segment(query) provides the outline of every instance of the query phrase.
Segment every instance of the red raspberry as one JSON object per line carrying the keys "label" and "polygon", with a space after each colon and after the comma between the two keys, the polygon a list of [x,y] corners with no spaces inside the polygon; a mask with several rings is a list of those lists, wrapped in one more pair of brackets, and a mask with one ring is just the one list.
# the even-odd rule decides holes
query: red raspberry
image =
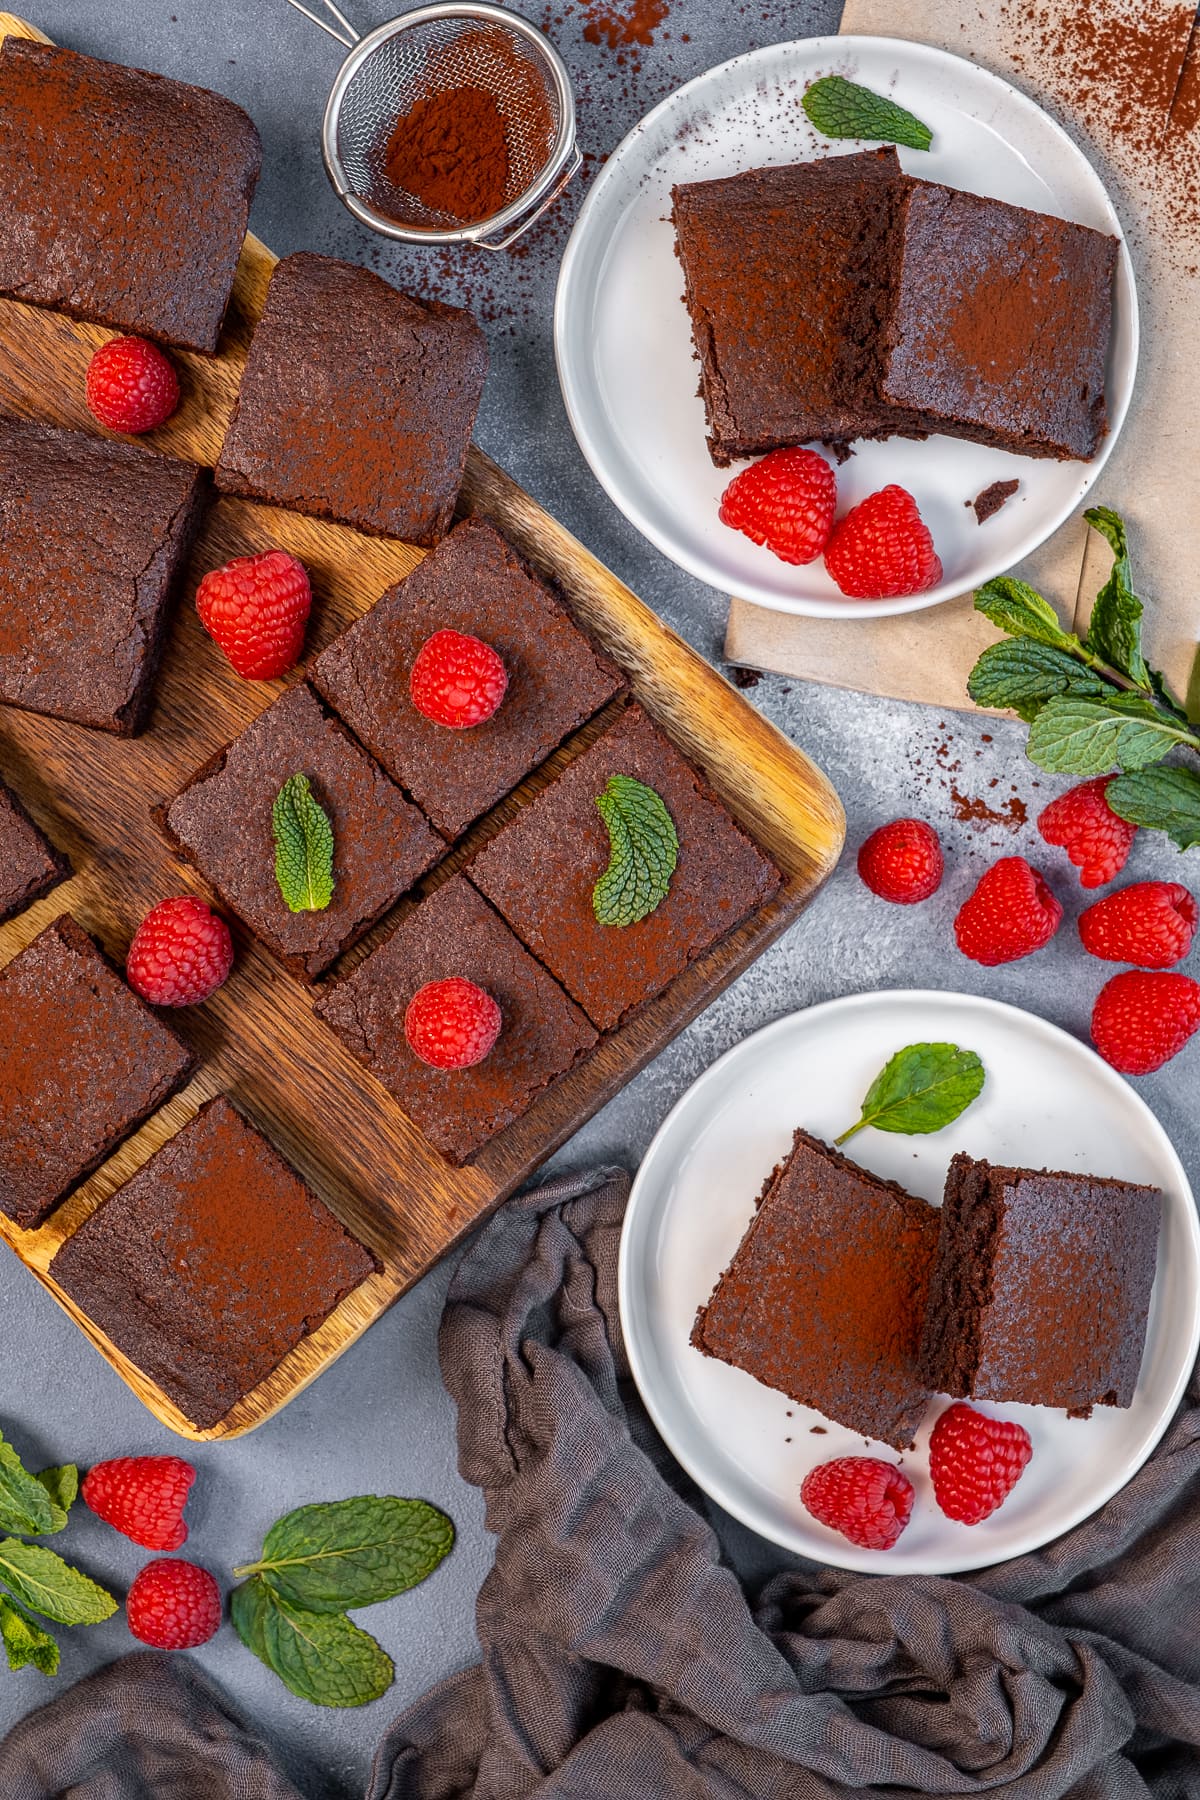
{"label": "red raspberry", "polygon": [[1015,856],[1002,859],[985,872],[971,896],[964,902],[955,920],[955,934],[960,951],[973,960],[990,967],[1021,958],[1043,947],[1053,936],[1063,916],[1063,909],[1039,872],[1023,858]]}
{"label": "red raspberry", "polygon": [[126,1609],[130,1632],[142,1642],[159,1649],[192,1649],[212,1639],[222,1619],[222,1601],[218,1584],[210,1572],[185,1560],[165,1559],[147,1565],[137,1574],[127,1594]]}
{"label": "red raspberry", "polygon": [[1030,1434],[1017,1422],[988,1417],[961,1401],[950,1406],[937,1420],[930,1438],[929,1463],[935,1498],[944,1515],[967,1525],[976,1525],[1000,1507],[1015,1485],[1033,1455]]}
{"label": "red raspberry", "polygon": [[1083,912],[1077,924],[1084,947],[1091,955],[1105,960],[1136,964],[1144,968],[1161,969],[1170,967],[1189,953],[1200,913],[1193,895],[1179,884],[1156,881],[1137,883],[1107,895]]}
{"label": "red raspberry", "polygon": [[786,447],[770,453],[735,476],[723,493],[719,511],[720,521],[767,548],[787,564],[802,565],[814,561],[824,549],[832,530],[836,506],[836,477],[830,464],[814,450]]}
{"label": "red raspberry", "polygon": [[163,900],[148,912],[134,935],[126,960],[126,975],[133,989],[153,1006],[188,1006],[204,1001],[223,984],[233,964],[233,945],[228,925],[201,900],[190,894]]}
{"label": "red raspberry", "polygon": [[410,695],[415,708],[432,721],[453,729],[465,729],[480,725],[495,714],[505,695],[508,679],[503,660],[490,645],[471,635],[444,628],[433,634],[416,654],[410,677]]}
{"label": "red raspberry", "polygon": [[138,337],[119,337],[108,341],[95,352],[88,366],[85,385],[86,404],[94,417],[103,425],[116,432],[136,435],[153,429],[171,417],[179,405],[180,391],[176,369],[159,347]]}
{"label": "red raspberry", "polygon": [[1109,807],[1105,795],[1113,775],[1090,780],[1070,790],[1049,803],[1037,820],[1038,830],[1048,844],[1065,849],[1071,862],[1081,869],[1081,884],[1085,887],[1101,886],[1114,879],[1124,866],[1138,828],[1121,818]]}
{"label": "red raspberry", "polygon": [[913,1485],[899,1467],[874,1458],[846,1456],[815,1467],[805,1478],[800,1493],[801,1501],[817,1520],[863,1548],[885,1550],[894,1546],[910,1519],[914,1495]]}
{"label": "red raspberry", "polygon": [[293,667],[300,655],[312,599],[309,577],[302,563],[281,549],[236,558],[205,575],[197,589],[196,604],[201,622],[238,674],[248,679],[263,680],[279,677]]}
{"label": "red raspberry", "polygon": [[938,835],[927,823],[914,819],[899,819],[881,827],[868,837],[859,850],[857,864],[860,878],[874,894],[890,902],[905,905],[924,901],[936,891],[942,879],[944,863]]}
{"label": "red raspberry", "polygon": [[89,1509],[123,1535],[145,1548],[162,1551],[176,1550],[187,1540],[188,1530],[182,1514],[197,1473],[191,1465],[177,1456],[120,1457],[94,1465],[82,1481],[81,1494]]}
{"label": "red raspberry", "polygon": [[491,995],[465,978],[453,977],[424,984],[412,997],[405,1013],[404,1028],[409,1046],[418,1057],[432,1067],[445,1070],[470,1068],[488,1056],[500,1033],[502,1021],[501,1009]]}
{"label": "red raspberry", "polygon": [[922,520],[915,500],[905,489],[893,484],[871,495],[852,508],[836,525],[825,551],[825,566],[840,591],[848,597],[868,599],[909,596],[926,591],[941,581],[943,570],[928,529]]}
{"label": "red raspberry", "polygon": [[1091,1024],[1092,1039],[1101,1056],[1120,1072],[1142,1076],[1157,1069],[1179,1053],[1200,1026],[1200,983],[1180,973],[1129,971],[1113,976],[1101,990],[1094,1007]]}

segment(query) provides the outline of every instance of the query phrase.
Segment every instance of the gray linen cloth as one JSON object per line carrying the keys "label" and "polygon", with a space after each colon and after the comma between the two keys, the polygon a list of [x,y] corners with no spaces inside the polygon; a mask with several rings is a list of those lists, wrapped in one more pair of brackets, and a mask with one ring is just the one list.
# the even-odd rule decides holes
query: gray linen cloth
{"label": "gray linen cloth", "polygon": [[[751,1597],[726,1562],[697,1495],[654,1436],[631,1382],[617,1318],[615,1265],[629,1178],[609,1169],[583,1179],[563,1178],[509,1203],[467,1251],[449,1294],[440,1340],[443,1375],[459,1409],[460,1467],[484,1492],[498,1553],[477,1602],[483,1663],[443,1684],[391,1725],[378,1751],[367,1800],[809,1800],[869,1790],[881,1796],[1000,1794],[1004,1800],[1196,1800],[1200,1795],[1200,1392],[1194,1387],[1159,1449],[1130,1485],[1097,1515],[1041,1552],[963,1579],[865,1577],[792,1562]],[[22,1722],[0,1749],[0,1796],[17,1800],[296,1800],[296,1793],[217,1692],[182,1659],[136,1656],[117,1663]]]}

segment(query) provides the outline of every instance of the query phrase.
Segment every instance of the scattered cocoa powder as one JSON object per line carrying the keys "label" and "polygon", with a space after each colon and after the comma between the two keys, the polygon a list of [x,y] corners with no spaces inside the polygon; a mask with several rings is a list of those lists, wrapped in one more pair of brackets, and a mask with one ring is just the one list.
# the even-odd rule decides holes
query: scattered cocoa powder
{"label": "scattered cocoa powder", "polygon": [[585,14],[584,35],[586,41],[595,44],[605,43],[611,51],[631,46],[648,47],[653,43],[655,31],[668,16],[669,6],[666,0],[628,0],[625,5],[605,4],[603,0],[585,0],[584,10]]}
{"label": "scattered cocoa powder", "polygon": [[964,795],[955,785],[951,783],[950,794],[955,816],[960,822],[1002,826],[1012,830],[1020,830],[1028,821],[1028,809],[1023,799],[1015,793],[1005,802],[996,809],[981,798]]}

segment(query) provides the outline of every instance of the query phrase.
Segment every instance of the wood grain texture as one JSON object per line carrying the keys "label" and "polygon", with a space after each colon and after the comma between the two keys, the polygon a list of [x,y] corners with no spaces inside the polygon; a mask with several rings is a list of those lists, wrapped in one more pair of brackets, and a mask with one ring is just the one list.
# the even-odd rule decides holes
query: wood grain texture
{"label": "wood grain texture", "polygon": [[[798,916],[837,860],[845,832],[841,804],[826,778],[487,457],[472,448],[460,512],[486,512],[539,570],[556,578],[583,623],[625,668],[638,695],[785,872],[782,891],[766,909],[698,963],[462,1170],[449,1169],[396,1104],[313,1018],[311,994],[235,926],[238,952],[234,974],[210,1003],[171,1016],[203,1060],[201,1073],[37,1231],[22,1234],[0,1219],[0,1232],[150,1409],[184,1438],[227,1438],[252,1429],[292,1398],[622,1086]],[[56,1247],[90,1211],[216,1092],[229,1093],[385,1265],[213,1430],[198,1433],[46,1277]],[[221,496],[210,507],[174,621],[146,731],[130,742],[0,706],[0,766],[54,842],[69,853],[76,874],[0,931],[0,963],[6,962],[58,914],[69,909],[119,961],[143,912],[167,894],[204,888],[195,873],[174,858],[150,816],[208,756],[248,724],[287,684],[240,682],[200,627],[190,598],[201,573],[232,555],[280,544],[306,562],[316,598],[306,653],[312,656],[421,559],[416,548]],[[0,410],[99,433],[82,399],[88,357],[112,333],[14,303],[0,301]],[[178,414],[147,441],[161,450],[212,465],[219,448],[275,258],[256,238],[246,238],[230,316],[216,358],[177,353],[185,394]],[[437,886],[599,729],[595,721],[472,831],[417,892]],[[41,35],[11,15],[0,13],[0,34]],[[365,955],[382,925],[335,968]]]}

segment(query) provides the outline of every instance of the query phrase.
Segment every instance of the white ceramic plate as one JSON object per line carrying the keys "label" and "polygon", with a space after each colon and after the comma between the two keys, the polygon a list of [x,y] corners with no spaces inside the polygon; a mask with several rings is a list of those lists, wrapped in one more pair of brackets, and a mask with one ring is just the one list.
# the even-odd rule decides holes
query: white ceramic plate
{"label": "white ceramic plate", "polygon": [[[842,1567],[876,1572],[945,1574],[981,1567],[1028,1552],[1077,1524],[1121,1488],[1151,1453],[1180,1400],[1200,1343],[1200,1232],[1186,1175],[1162,1127],[1134,1090],[1090,1049],[1055,1026],[1001,1002],[950,993],[893,991],[843,998],[782,1019],[727,1052],[680,1100],[659,1130],[640,1168],[626,1213],[621,1249],[619,1304],[632,1370],[648,1411],[673,1454],[713,1499],[760,1534],[795,1552]],[[894,1450],[864,1440],[689,1346],[692,1320],[741,1240],[763,1182],[801,1125],[830,1141],[856,1118],[868,1085],[894,1051],[916,1041],[950,1041],[978,1052],[988,1072],[984,1093],[954,1124],[933,1136],[907,1137],[866,1129],[846,1149],[861,1164],[938,1204],[950,1157],[960,1149],[1001,1163],[1093,1172],[1161,1186],[1166,1199],[1145,1352],[1133,1404],[1126,1410],[1099,1407],[1087,1421],[1042,1407],[983,1407],[1024,1423],[1033,1440],[1033,1459],[1002,1508],[973,1528],[950,1521],[936,1508],[927,1471],[928,1432],[943,1406],[933,1401],[914,1450],[900,1458],[917,1491],[911,1521],[890,1552],[864,1551],[819,1523],[800,1505],[799,1488],[809,1469],[836,1456],[874,1454],[895,1462]]]}
{"label": "white ceramic plate", "polygon": [[[893,480],[916,495],[944,564],[944,582],[920,597],[869,602],[841,597],[820,563],[792,568],[718,521],[718,500],[734,471],[714,469],[706,450],[704,415],[669,211],[672,184],[860,149],[859,143],[826,140],[810,126],[798,102],[807,84],[824,73],[839,72],[894,96],[933,129],[931,152],[899,151],[908,172],[1062,217],[1120,236],[1120,224],[1100,180],[1074,142],[1031,100],[976,64],[903,40],[847,36],[777,45],[739,57],[688,83],[649,114],[624,140],[591,187],[563,259],[556,300],[555,343],[563,397],[582,451],[613,501],[645,536],[676,563],[713,586],[780,611],[853,619],[916,610],[967,591],[1026,556],[1077,510],[1112,449],[1129,405],[1137,360],[1138,320],[1132,266],[1122,243],[1108,373],[1109,435],[1092,463],[1027,459],[947,437],[862,445],[838,473],[841,510]],[[965,504],[992,482],[1016,476],[1022,487],[999,514],[981,528]]]}

